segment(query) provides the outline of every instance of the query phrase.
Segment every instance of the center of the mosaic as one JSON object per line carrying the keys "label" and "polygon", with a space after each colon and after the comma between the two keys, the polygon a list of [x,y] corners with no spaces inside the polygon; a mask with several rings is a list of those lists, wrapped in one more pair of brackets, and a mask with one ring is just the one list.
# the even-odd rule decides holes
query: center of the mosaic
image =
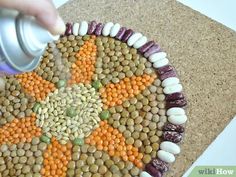
{"label": "center of the mosaic", "polygon": [[101,113],[103,104],[98,92],[89,84],[79,84],[66,88],[62,87],[49,94],[45,101],[39,102],[40,106],[37,112],[37,126],[42,127],[44,134],[50,138],[53,136],[57,138],[63,144],[70,140],[73,141],[76,139],[82,139],[90,135],[91,131],[98,126],[100,120],[99,115]]}

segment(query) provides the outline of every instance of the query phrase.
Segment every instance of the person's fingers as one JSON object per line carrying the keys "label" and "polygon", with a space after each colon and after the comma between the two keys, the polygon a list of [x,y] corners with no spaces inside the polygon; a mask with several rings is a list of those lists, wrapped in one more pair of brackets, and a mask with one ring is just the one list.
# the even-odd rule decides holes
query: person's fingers
{"label": "person's fingers", "polygon": [[41,0],[37,1],[33,0],[21,0],[23,1],[15,0],[0,0],[0,7],[15,9],[25,14],[35,16],[35,17],[40,24],[46,28],[53,34],[63,34],[65,31],[65,25],[63,21],[59,15],[58,14],[51,0]]}

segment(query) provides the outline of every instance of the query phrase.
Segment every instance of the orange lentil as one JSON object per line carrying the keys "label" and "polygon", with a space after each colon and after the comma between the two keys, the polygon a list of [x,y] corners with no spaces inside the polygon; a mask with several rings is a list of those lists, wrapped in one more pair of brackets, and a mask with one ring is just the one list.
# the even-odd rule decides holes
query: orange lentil
{"label": "orange lentil", "polygon": [[34,116],[17,119],[13,119],[13,121],[4,125],[4,126],[0,128],[0,144],[6,143],[15,144],[21,142],[31,142],[32,138],[41,136],[41,129],[36,127],[35,122],[35,116],[33,115]]}
{"label": "orange lentil", "polygon": [[108,124],[106,120],[100,122],[100,127],[96,128],[90,136],[85,139],[85,142],[89,142],[87,143],[91,145],[96,145],[97,149],[100,150],[106,151],[111,156],[116,156],[120,157],[125,161],[129,160],[130,161],[134,163],[137,167],[142,168],[142,161],[141,161],[143,157],[142,153],[139,153],[137,148],[131,145],[127,145],[125,142],[125,139],[123,135],[117,129],[112,127]]}
{"label": "orange lentil", "polygon": [[35,97],[37,101],[40,101],[45,99],[45,98],[48,94],[56,89],[53,83],[48,82],[50,81],[45,80],[40,76],[38,75],[34,72],[27,72],[29,73],[25,73],[17,75],[16,74],[16,78],[20,81],[20,83],[23,87],[26,93],[33,97]]}
{"label": "orange lentil", "polygon": [[145,74],[141,76],[133,76],[130,78],[127,77],[122,80],[118,83],[114,84],[112,83],[108,84],[103,88],[99,90],[102,100],[104,104],[104,107],[111,107],[117,105],[121,105],[123,101],[133,97],[138,94],[147,87],[152,84],[152,83],[156,77],[156,74],[150,75]]}
{"label": "orange lentil", "polygon": [[67,143],[66,145],[62,145],[55,139],[57,138],[52,137],[52,143],[49,145],[48,146],[43,155],[44,156],[43,167],[41,170],[41,174],[43,177],[60,176],[66,176],[67,169],[67,165],[68,163],[71,159],[71,151],[72,147],[71,143]]}
{"label": "orange lentil", "polygon": [[92,37],[90,40],[86,41],[84,45],[80,48],[79,52],[76,54],[77,60],[76,62],[72,64],[71,78],[68,83],[70,84],[81,83],[90,83],[92,79],[92,76],[95,70],[95,65],[94,67],[96,60],[97,47],[95,44],[95,38],[97,37]]}

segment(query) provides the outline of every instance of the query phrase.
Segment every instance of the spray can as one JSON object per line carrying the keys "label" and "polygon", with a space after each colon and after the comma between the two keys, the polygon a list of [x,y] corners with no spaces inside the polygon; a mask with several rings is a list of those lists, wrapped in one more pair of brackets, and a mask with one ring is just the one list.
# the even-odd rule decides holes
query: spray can
{"label": "spray can", "polygon": [[23,72],[27,72],[31,71],[37,67],[40,61],[42,55],[48,43],[58,39],[60,36],[54,36],[49,32],[37,23],[33,17],[25,16],[14,10],[0,8],[0,76],[7,75],[18,74]]}

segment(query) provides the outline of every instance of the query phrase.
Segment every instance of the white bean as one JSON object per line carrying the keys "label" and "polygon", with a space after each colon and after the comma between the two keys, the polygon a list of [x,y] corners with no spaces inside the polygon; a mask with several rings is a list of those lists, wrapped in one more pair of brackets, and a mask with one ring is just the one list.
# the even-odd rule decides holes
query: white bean
{"label": "white bean", "polygon": [[111,32],[111,30],[114,25],[112,22],[109,22],[105,24],[103,29],[102,32],[103,37],[104,36],[108,36]]}
{"label": "white bean", "polygon": [[182,108],[177,107],[173,107],[173,108],[168,109],[166,113],[168,116],[173,115],[185,115],[185,110]]}
{"label": "white bean", "polygon": [[168,65],[169,61],[167,58],[162,58],[164,59],[157,60],[153,65],[154,68],[160,68],[164,66]]}
{"label": "white bean", "polygon": [[183,88],[181,84],[174,84],[176,85],[171,85],[164,88],[163,91],[165,94],[170,94],[178,92],[180,92],[184,89]]}
{"label": "white bean", "polygon": [[143,171],[140,173],[140,177],[152,177],[150,174],[144,171]]}
{"label": "white bean", "polygon": [[163,150],[159,150],[157,153],[158,158],[163,161],[167,163],[173,163],[175,160],[175,156],[172,154]]}
{"label": "white bean", "polygon": [[72,33],[73,31],[73,35],[77,36],[79,33],[79,25],[80,27],[79,23],[75,23],[74,22],[73,27],[72,31],[73,29]]}
{"label": "white bean", "polygon": [[182,108],[177,107],[173,107],[167,110],[167,114],[168,116],[173,115],[185,115],[185,110]]}
{"label": "white bean", "polygon": [[175,77],[168,77],[170,78],[166,78],[166,79],[162,81],[162,86],[164,87],[172,85],[179,84],[180,81],[179,78]]}
{"label": "white bean", "polygon": [[147,41],[147,37],[145,36],[143,36],[135,42],[133,46],[133,47],[137,49],[143,46]]}
{"label": "white bean", "polygon": [[165,141],[160,144],[160,149],[173,154],[179,154],[180,152],[180,147],[176,144],[169,141]]}
{"label": "white bean", "polygon": [[116,23],[111,29],[110,35],[111,37],[115,37],[119,31],[121,27],[120,24]]}
{"label": "white bean", "polygon": [[82,21],[79,28],[79,35],[82,36],[86,35],[88,30],[88,22],[86,21]]}
{"label": "white bean", "polygon": [[149,61],[153,63],[154,63],[159,60],[166,58],[167,54],[164,52],[157,52],[159,53],[155,53],[149,56]]}
{"label": "white bean", "polygon": [[168,121],[172,123],[172,124],[179,125],[184,124],[187,120],[187,116],[185,115],[171,115],[168,117]]}
{"label": "white bean", "polygon": [[132,34],[130,38],[129,38],[127,42],[128,46],[133,46],[135,42],[139,40],[142,36],[142,34],[140,33],[136,33]]}

